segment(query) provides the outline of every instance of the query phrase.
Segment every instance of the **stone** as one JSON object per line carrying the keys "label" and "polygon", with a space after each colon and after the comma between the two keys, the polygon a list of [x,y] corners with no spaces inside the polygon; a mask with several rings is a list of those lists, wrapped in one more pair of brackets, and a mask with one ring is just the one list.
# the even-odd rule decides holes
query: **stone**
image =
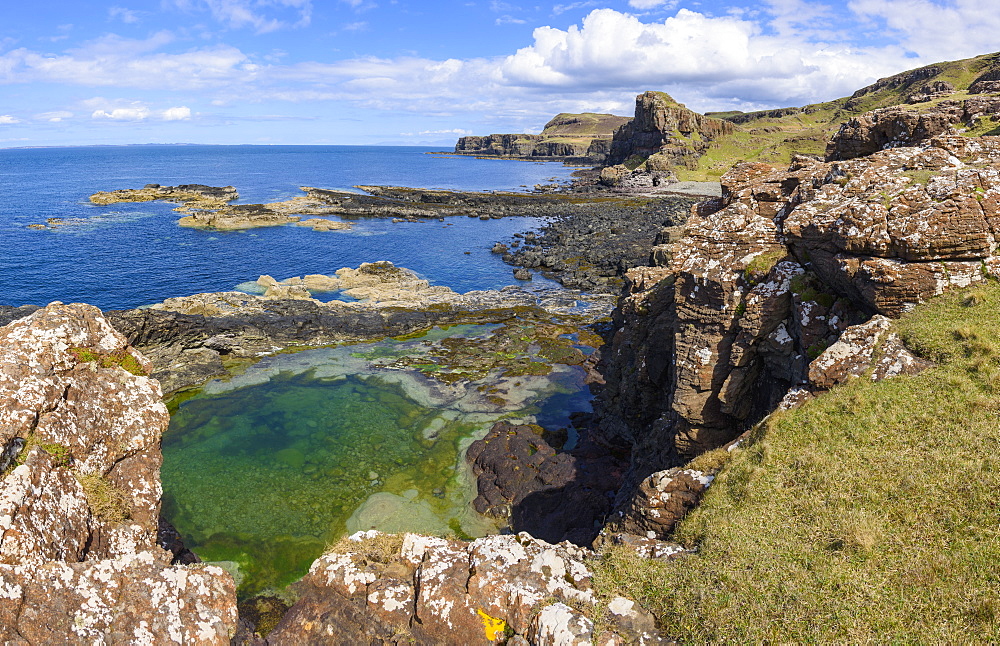
{"label": "stone", "polygon": [[[553,545],[524,534],[489,536],[469,542],[411,534],[403,535],[401,546],[377,556],[364,546],[386,539],[376,531],[353,535],[343,551],[328,553],[316,561],[297,589],[300,597],[268,638],[271,644],[318,642],[340,644],[357,643],[375,638],[420,644],[443,643],[488,644],[508,639],[507,643],[549,644],[590,643],[594,623],[585,613],[597,603],[590,586],[591,573],[583,561],[591,552],[567,544]],[[634,626],[647,629],[644,612],[635,603],[627,614],[635,620],[620,622],[622,637],[638,639],[638,634],[626,632]],[[628,599],[615,606],[624,611]]]}
{"label": "stone", "polygon": [[212,644],[227,644],[236,627],[235,582],[219,568],[170,565],[196,561],[160,522],[160,437],[170,421],[158,383],[147,376],[152,364],[119,334],[95,306],[55,302],[0,328],[0,446],[13,460],[0,475],[0,640],[16,643],[138,642],[185,641]]}
{"label": "stone", "polygon": [[698,504],[714,478],[714,472],[708,473],[690,469],[674,468],[652,474],[643,480],[625,508],[611,515],[601,532],[630,534],[657,540],[663,540],[669,537],[675,525],[692,509]]}
{"label": "stone", "polygon": [[[896,138],[889,149],[866,148],[867,156],[826,162],[798,155],[785,171],[758,163],[740,163],[722,177],[722,196],[696,206],[681,233],[656,242],[653,266],[628,270],[625,292],[613,317],[615,330],[601,370],[607,384],[596,402],[603,440],[633,448],[628,486],[633,490],[650,474],[680,465],[700,452],[723,445],[776,408],[788,392],[827,388],[851,374],[872,368],[872,355],[862,351],[857,368],[838,367],[833,356],[857,341],[846,330],[877,315],[893,318],[949,288],[975,284],[1000,273],[996,231],[1000,231],[1000,136],[961,137],[906,116],[907,138]],[[966,115],[995,109],[989,98],[980,106],[967,99],[941,109]],[[923,369],[926,365],[910,355],[875,374]],[[872,124],[888,119],[889,112],[872,117]],[[855,141],[877,139],[875,130]]]}
{"label": "stone", "polygon": [[7,643],[53,644],[58,643],[168,643],[228,644],[236,623],[235,587],[231,578],[217,567],[164,566],[160,556],[144,551],[132,555],[74,563],[50,561],[40,565],[0,565],[0,639]]}
{"label": "stone", "polygon": [[881,341],[892,324],[887,317],[876,315],[866,323],[849,327],[836,342],[820,354],[809,366],[809,382],[817,388],[828,389],[851,378],[860,376],[870,368],[874,354]]}

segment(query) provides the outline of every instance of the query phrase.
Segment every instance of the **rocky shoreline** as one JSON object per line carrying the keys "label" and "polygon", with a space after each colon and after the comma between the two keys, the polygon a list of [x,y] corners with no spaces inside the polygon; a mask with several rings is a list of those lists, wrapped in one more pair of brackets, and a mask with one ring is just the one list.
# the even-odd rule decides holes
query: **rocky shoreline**
{"label": "rocky shoreline", "polygon": [[[892,330],[892,319],[946,290],[992,280],[1000,273],[1000,136],[960,137],[949,124],[896,112],[853,119],[831,140],[826,160],[800,155],[783,171],[761,163],[739,163],[723,177],[721,196],[705,200],[576,192],[548,195],[458,193],[394,187],[363,187],[367,196],[307,188],[317,214],[412,219],[461,215],[484,218],[529,214],[552,218],[541,231],[493,248],[509,263],[540,270],[588,294],[539,293],[519,288],[457,294],[383,261],[341,270],[335,275],[258,279],[264,296],[227,292],[175,298],[148,309],[102,312],[85,305],[0,308],[5,368],[0,376],[0,451],[7,459],[0,518],[0,636],[30,641],[122,635],[134,625],[159,636],[173,630],[204,643],[295,643],[316,639],[345,644],[363,638],[434,643],[460,636],[465,643],[663,643],[652,616],[625,597],[602,598],[593,590],[591,566],[609,546],[626,546],[646,558],[677,559],[690,552],[672,542],[674,527],[699,501],[734,452],[746,448],[759,421],[853,379],[881,380],[929,368]],[[159,531],[159,449],[155,441],[167,422],[161,394],[181,391],[268,353],[399,335],[443,325],[514,322],[534,328],[496,334],[489,370],[536,370],[530,358],[515,366],[511,357],[529,348],[556,363],[581,366],[597,392],[594,414],[574,417],[579,445],[566,451],[560,432],[502,419],[467,451],[477,482],[476,510],[506,524],[511,533],[469,541],[361,532],[329,550],[296,588],[299,597],[265,642],[248,623],[237,627],[235,590],[229,575],[212,566],[183,569],[154,544]],[[98,199],[143,198],[185,200],[199,226],[228,227],[239,206],[211,204],[218,190],[155,186]],[[602,325],[604,346],[587,357],[556,341],[608,315],[617,290],[622,290],[610,320]],[[446,347],[455,370],[438,379],[469,379],[468,352],[454,342]],[[288,210],[261,204],[261,223],[311,208],[301,200]],[[360,301],[324,303],[311,297],[316,290],[342,290]],[[60,621],[42,623],[27,609],[36,596]],[[127,601],[129,612],[119,617],[109,609]],[[119,583],[98,593],[95,580]]]}

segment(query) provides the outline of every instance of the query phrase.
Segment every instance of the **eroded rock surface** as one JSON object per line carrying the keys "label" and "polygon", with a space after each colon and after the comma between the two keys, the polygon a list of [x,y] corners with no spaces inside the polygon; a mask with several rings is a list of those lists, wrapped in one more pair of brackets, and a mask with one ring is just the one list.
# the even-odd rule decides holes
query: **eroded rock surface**
{"label": "eroded rock surface", "polygon": [[173,556],[157,545],[160,498],[160,437],[169,422],[158,383],[146,376],[151,364],[127,343],[94,306],[55,303],[0,328],[0,445],[6,467],[0,475],[0,638],[13,643],[61,643],[87,641],[164,643],[171,642],[227,643],[236,621],[233,578],[214,567],[195,570],[170,565]]}
{"label": "eroded rock surface", "polygon": [[[406,534],[400,544],[389,544],[377,531],[357,534],[342,546],[318,559],[298,587],[300,598],[268,638],[271,644],[327,643],[332,644],[355,644],[377,639],[390,643],[440,644],[444,643],[487,644],[526,638],[531,644],[590,644],[596,636],[593,621],[586,615],[596,601],[590,582],[592,575],[584,560],[592,553],[568,544],[553,545],[524,534],[486,537],[469,542]],[[661,643],[658,635],[640,632],[652,628],[649,615],[624,598],[615,605],[622,619],[611,623],[619,638],[646,639],[646,643]],[[600,643],[616,638],[609,630]]]}
{"label": "eroded rock surface", "polygon": [[620,485],[625,462],[609,453],[605,448],[585,444],[569,452],[556,452],[542,436],[542,427],[496,422],[486,436],[469,446],[467,457],[477,478],[477,497],[472,503],[477,512],[505,521],[513,530],[554,542],[566,540],[578,545],[590,546],[601,523],[610,510],[614,493]]}
{"label": "eroded rock surface", "polygon": [[[665,230],[654,252],[654,267],[638,267],[627,272],[628,288],[615,315],[616,330],[604,372],[608,385],[599,403],[604,433],[633,447],[633,483],[659,470],[682,464],[686,458],[730,441],[777,405],[791,388],[827,387],[862,369],[844,367],[830,358],[844,347],[833,348],[848,327],[863,323],[876,314],[892,318],[950,287],[965,286],[1000,273],[996,233],[1000,219],[1000,137],[937,136],[919,146],[896,147],[846,161],[823,162],[800,156],[784,172],[756,162],[738,165],[723,177],[723,197],[699,204],[682,230]],[[897,360],[879,376],[920,369],[918,359]],[[859,363],[867,370],[873,355],[869,352]]]}
{"label": "eroded rock surface", "polygon": [[[548,319],[553,316],[589,311],[598,316],[611,309],[610,297],[588,296],[540,291],[534,293],[511,286],[497,291],[476,291],[459,294],[445,287],[430,285],[410,271],[387,262],[365,263],[357,269],[344,269],[334,276],[309,276],[282,283],[269,277],[260,278],[273,296],[258,296],[237,292],[210,293],[169,299],[151,308],[108,312],[109,321],[154,362],[154,374],[168,394],[226,373],[222,359],[251,359],[289,347],[310,347],[399,336],[439,325],[466,323],[494,323],[517,317]],[[351,302],[335,300],[324,303],[311,297],[309,289],[341,289],[363,300]]]}

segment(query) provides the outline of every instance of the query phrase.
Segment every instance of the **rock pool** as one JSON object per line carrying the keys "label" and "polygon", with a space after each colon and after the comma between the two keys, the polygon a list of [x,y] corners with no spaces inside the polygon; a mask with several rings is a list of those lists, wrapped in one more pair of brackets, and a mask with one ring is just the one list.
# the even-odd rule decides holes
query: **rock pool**
{"label": "rock pool", "polygon": [[[589,398],[580,366],[553,362],[539,345],[526,344],[511,351],[509,325],[439,328],[418,338],[311,350],[267,357],[231,379],[211,381],[193,395],[174,402],[170,429],[163,439],[164,516],[175,525],[190,547],[205,560],[226,562],[237,575],[242,596],[279,589],[302,576],[325,547],[346,533],[368,528],[480,537],[498,528],[470,508],[475,486],[462,457],[466,447],[499,419],[538,421],[551,427],[568,426],[568,412],[589,409]],[[549,374],[525,374],[496,367],[497,356],[504,363],[528,362],[551,366]],[[470,356],[454,359],[456,344],[482,353],[483,360],[472,378],[453,377],[470,371]],[[503,339],[502,355],[495,339]]]}

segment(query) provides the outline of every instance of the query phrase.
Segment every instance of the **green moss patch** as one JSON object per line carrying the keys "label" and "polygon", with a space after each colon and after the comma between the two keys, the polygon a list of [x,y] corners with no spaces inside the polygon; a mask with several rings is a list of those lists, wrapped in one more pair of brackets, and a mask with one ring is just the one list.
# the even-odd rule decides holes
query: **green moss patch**
{"label": "green moss patch", "polygon": [[91,348],[81,347],[73,347],[68,349],[69,353],[76,357],[77,361],[82,363],[89,362],[95,362],[103,368],[120,367],[133,375],[142,376],[147,376],[148,374],[136,358],[124,348],[110,353],[104,353]]}

